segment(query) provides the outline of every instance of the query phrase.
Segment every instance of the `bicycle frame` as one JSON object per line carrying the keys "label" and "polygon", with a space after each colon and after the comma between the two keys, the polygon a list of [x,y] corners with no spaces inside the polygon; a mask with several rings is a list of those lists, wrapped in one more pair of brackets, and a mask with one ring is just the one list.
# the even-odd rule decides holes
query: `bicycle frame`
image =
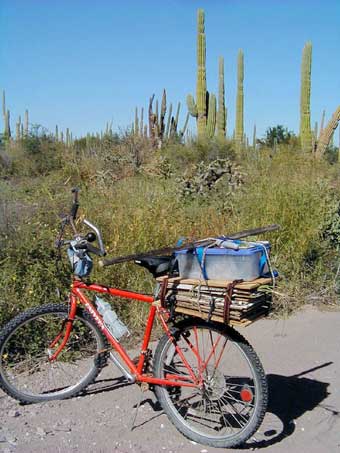
{"label": "bicycle frame", "polygon": [[[67,343],[69,337],[72,330],[72,324],[75,318],[78,304],[83,305],[113,348],[120,356],[122,360],[127,366],[137,382],[145,382],[151,384],[182,387],[203,387],[203,373],[206,368],[211,357],[214,356],[219,339],[214,344],[207,360],[203,363],[198,348],[188,339],[185,340],[191,350],[197,358],[198,366],[198,373],[196,374],[189,364],[185,357],[184,353],[177,344],[167,324],[167,320],[169,316],[168,310],[162,308],[160,303],[151,296],[119,289],[97,284],[88,284],[78,280],[74,280],[71,287],[69,316],[60,332],[50,345],[50,348],[55,347],[64,334],[64,336],[58,348],[50,358],[50,362],[56,360],[58,356]],[[82,290],[91,291],[148,303],[150,307],[137,366],[133,361],[124,348],[114,337],[106,327],[99,313]],[[180,357],[188,372],[188,376],[181,375],[167,374],[164,379],[159,379],[142,372],[156,315],[160,321],[164,330],[173,343],[176,351]]]}

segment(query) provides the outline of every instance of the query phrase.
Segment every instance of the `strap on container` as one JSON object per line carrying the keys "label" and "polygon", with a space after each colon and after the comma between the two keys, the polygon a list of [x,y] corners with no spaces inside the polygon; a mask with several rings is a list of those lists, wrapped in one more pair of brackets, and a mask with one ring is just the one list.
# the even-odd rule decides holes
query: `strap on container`
{"label": "strap on container", "polygon": [[205,266],[205,247],[197,247],[196,249],[196,253],[197,259],[199,263],[204,280],[207,280],[208,277],[207,276]]}
{"label": "strap on container", "polygon": [[264,250],[262,250],[259,262],[259,275],[261,276],[263,274],[264,268],[267,262],[267,258],[266,254]]}

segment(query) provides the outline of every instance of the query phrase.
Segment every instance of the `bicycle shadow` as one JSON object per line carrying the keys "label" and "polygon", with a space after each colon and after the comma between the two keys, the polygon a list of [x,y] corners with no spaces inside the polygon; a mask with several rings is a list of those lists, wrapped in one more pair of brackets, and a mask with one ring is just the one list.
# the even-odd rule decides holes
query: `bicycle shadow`
{"label": "bicycle shadow", "polygon": [[[332,417],[340,417],[340,410],[321,404],[327,397],[330,393],[328,391],[329,383],[324,382],[304,377],[307,374],[333,364],[333,362],[327,362],[316,367],[291,376],[286,376],[275,374],[267,374],[269,394],[269,398],[267,414],[274,416],[274,421],[264,422],[259,430],[252,439],[242,446],[237,447],[241,450],[266,448],[279,442],[285,438],[293,434],[295,430],[295,420],[303,415],[319,406],[325,410],[329,411]],[[94,388],[88,388],[81,396],[85,396],[107,392],[120,388],[126,387],[132,385],[125,380],[124,376],[115,378],[96,380]],[[163,413],[162,409],[153,394],[148,393],[140,402],[141,405],[147,404],[150,405],[155,413],[135,426],[134,429],[142,426],[152,421]],[[138,409],[135,404],[132,409]],[[279,430],[277,427],[278,421],[280,425]]]}
{"label": "bicycle shadow", "polygon": [[328,362],[321,365],[292,376],[285,376],[274,374],[267,375],[269,394],[269,398],[267,414],[271,414],[277,417],[281,425],[281,430],[277,430],[275,422],[266,423],[266,419],[259,431],[253,438],[239,449],[265,448],[279,442],[285,438],[293,434],[295,430],[295,420],[307,412],[312,410],[319,406],[331,413],[331,416],[340,417],[340,412],[333,408],[319,404],[330,394],[328,391],[329,383],[324,382],[304,377],[303,376],[309,373],[333,364],[333,362]]}
{"label": "bicycle shadow", "polygon": [[132,384],[128,382],[124,376],[119,377],[103,379],[97,379],[92,385],[88,387],[79,395],[76,397],[85,397],[91,395],[103,393],[112,391],[117,389],[126,387],[132,385]]}

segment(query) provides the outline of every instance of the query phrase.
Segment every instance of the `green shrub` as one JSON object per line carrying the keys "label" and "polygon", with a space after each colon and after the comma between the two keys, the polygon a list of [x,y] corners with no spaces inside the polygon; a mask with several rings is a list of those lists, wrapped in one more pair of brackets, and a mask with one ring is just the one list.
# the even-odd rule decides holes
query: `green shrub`
{"label": "green shrub", "polygon": [[[277,292],[277,306],[288,313],[307,301],[330,303],[335,300],[334,282],[338,261],[336,250],[339,239],[339,210],[338,166],[314,159],[283,145],[274,156],[264,150],[260,153],[245,152],[241,161],[227,161],[226,168],[239,168],[243,183],[230,195],[229,176],[235,174],[231,170],[219,178],[209,152],[203,152],[206,160],[201,166],[204,184],[204,196],[187,197],[185,204],[178,194],[178,180],[183,174],[183,165],[195,179],[195,169],[200,168],[192,146],[182,146],[155,151],[143,148],[142,165],[136,170],[124,142],[112,148],[97,149],[92,156],[89,150],[70,148],[62,159],[63,167],[35,177],[7,178],[0,181],[0,205],[9,206],[6,222],[0,226],[0,325],[20,311],[32,305],[59,300],[59,292],[64,297],[68,290],[70,271],[65,252],[63,256],[64,266],[60,273],[56,273],[54,244],[60,212],[65,212],[70,203],[70,186],[80,184],[80,213],[100,227],[110,256],[117,256],[175,244],[179,237],[200,238],[220,235],[274,223],[281,223],[281,231],[260,237],[271,240],[273,263],[283,277]],[[128,263],[101,269],[96,266],[92,278],[106,284],[152,293],[154,281],[145,269]],[[117,304],[119,312],[129,325],[141,327],[145,309],[140,303]],[[102,181],[98,175],[105,170],[111,170],[113,174]],[[224,169],[221,159],[216,169]],[[159,171],[163,164],[166,171]]]}

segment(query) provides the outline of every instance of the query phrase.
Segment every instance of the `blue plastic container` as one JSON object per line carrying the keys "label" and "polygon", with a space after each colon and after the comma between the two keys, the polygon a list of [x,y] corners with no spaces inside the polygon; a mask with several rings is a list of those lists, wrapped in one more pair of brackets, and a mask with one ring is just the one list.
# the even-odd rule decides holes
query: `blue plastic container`
{"label": "blue plastic container", "polygon": [[268,268],[266,254],[263,246],[264,244],[269,254],[270,246],[268,242],[256,243],[245,248],[241,246],[240,250],[213,247],[205,250],[197,248],[194,252],[186,250],[181,250],[176,252],[176,256],[179,266],[179,273],[182,278],[223,280],[234,280],[241,279],[247,281],[251,281],[268,272]]}

